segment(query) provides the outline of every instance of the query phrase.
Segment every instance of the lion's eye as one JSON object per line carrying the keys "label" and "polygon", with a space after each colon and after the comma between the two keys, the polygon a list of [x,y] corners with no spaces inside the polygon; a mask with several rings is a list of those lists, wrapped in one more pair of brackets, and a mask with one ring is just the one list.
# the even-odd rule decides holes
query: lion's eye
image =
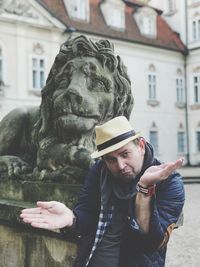
{"label": "lion's eye", "polygon": [[107,92],[107,93],[111,92],[111,86],[107,80],[108,79],[100,79],[103,77],[89,77],[87,80],[88,86],[91,91],[100,92]]}

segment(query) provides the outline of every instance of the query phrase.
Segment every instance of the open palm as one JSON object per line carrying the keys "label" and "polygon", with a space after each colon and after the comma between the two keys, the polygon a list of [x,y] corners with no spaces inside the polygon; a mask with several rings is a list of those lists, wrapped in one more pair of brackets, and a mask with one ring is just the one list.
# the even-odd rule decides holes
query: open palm
{"label": "open palm", "polygon": [[68,226],[70,227],[72,225],[73,217],[73,212],[62,203],[55,201],[44,202],[38,201],[37,203],[37,207],[35,208],[31,208],[22,210],[20,216],[26,224],[27,223],[31,224],[31,226],[39,228],[50,229],[50,230],[62,228]]}
{"label": "open palm", "polygon": [[170,174],[178,168],[179,168],[182,166],[183,162],[183,158],[180,158],[174,162],[166,163],[160,165],[154,166],[149,167],[144,173],[140,179],[140,184],[146,187],[148,187],[154,184],[155,184],[161,180],[167,179]]}

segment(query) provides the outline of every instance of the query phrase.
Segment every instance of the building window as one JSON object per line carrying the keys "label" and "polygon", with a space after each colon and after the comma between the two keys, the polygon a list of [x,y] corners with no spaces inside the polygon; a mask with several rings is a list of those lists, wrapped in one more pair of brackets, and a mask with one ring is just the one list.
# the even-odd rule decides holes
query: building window
{"label": "building window", "polygon": [[199,75],[197,76],[198,75],[194,76],[193,80],[194,84],[194,103],[200,103],[200,77]]}
{"label": "building window", "polygon": [[138,27],[142,35],[144,35],[151,38],[156,38],[157,32],[157,14],[155,10],[149,7],[145,6],[145,7],[140,8],[134,13],[134,17],[136,21]]}
{"label": "building window", "polygon": [[116,1],[110,0],[106,0],[108,1],[102,1],[101,6],[100,6],[107,25],[116,29],[123,30],[125,29],[125,3],[124,5],[123,1],[115,0]]}
{"label": "building window", "polygon": [[176,78],[176,89],[177,103],[183,103],[185,102],[184,89],[183,78]]}
{"label": "building window", "polygon": [[156,75],[154,74],[148,74],[148,90],[149,100],[155,100],[157,99],[156,90]]}
{"label": "building window", "polygon": [[152,35],[154,31],[154,21],[150,18],[152,17],[144,17],[143,20],[143,34],[148,35]]}
{"label": "building window", "polygon": [[158,154],[159,149],[158,144],[158,132],[154,130],[153,130],[149,132],[149,140],[152,145],[154,149],[155,154]]}
{"label": "building window", "polygon": [[77,19],[89,21],[89,1],[87,0],[65,0],[64,2],[67,9],[70,17]]}
{"label": "building window", "polygon": [[168,9],[168,13],[172,13],[176,10],[175,1],[176,0],[169,0],[167,1]]}
{"label": "building window", "polygon": [[181,131],[180,130],[177,134],[177,145],[178,145],[177,147],[178,153],[184,153],[185,151],[185,132]]}
{"label": "building window", "polygon": [[125,22],[124,11],[116,8],[113,8],[112,13],[111,19],[110,22],[110,26],[111,26],[118,28],[124,28],[125,26],[124,27]]}
{"label": "building window", "polygon": [[33,57],[32,60],[32,89],[39,89],[39,90],[44,86],[45,82],[45,62],[43,58],[35,57]]}
{"label": "building window", "polygon": [[0,95],[3,95],[4,93],[4,87],[3,72],[3,57],[2,48],[0,45]]}
{"label": "building window", "polygon": [[196,142],[197,152],[200,152],[200,131],[197,131],[196,134]]}
{"label": "building window", "polygon": [[194,41],[197,40],[199,40],[200,38],[200,19],[195,19],[197,20],[193,20],[192,23],[192,36]]}

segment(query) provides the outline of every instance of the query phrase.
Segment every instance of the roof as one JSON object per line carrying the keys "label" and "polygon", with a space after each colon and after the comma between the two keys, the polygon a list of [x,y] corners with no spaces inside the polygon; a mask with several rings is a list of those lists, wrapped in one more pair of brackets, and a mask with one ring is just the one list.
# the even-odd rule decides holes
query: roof
{"label": "roof", "polygon": [[126,27],[125,31],[121,31],[108,26],[107,25],[102,13],[100,7],[101,0],[90,0],[90,21],[88,22],[83,21],[70,18],[64,4],[64,0],[58,0],[54,1],[50,0],[37,0],[49,13],[66,25],[66,28],[69,27],[75,28],[77,32],[88,34],[94,34],[94,35],[117,39],[124,41],[163,48],[165,49],[177,51],[184,53],[186,53],[186,48],[179,37],[177,33],[173,31],[161,15],[162,12],[156,9],[157,14],[157,39],[149,38],[142,35],[141,34],[135,21],[133,15],[137,8],[144,6],[137,1],[131,0],[126,0],[122,1],[126,4],[125,13],[125,23]]}

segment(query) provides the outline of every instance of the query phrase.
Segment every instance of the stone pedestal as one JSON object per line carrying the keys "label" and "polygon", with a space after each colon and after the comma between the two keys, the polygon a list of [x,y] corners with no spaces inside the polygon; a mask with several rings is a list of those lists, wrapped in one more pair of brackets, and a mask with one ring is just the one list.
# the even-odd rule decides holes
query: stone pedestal
{"label": "stone pedestal", "polygon": [[76,242],[75,238],[69,235],[64,237],[60,233],[46,230],[35,229],[23,223],[19,217],[21,209],[29,207],[34,207],[37,200],[55,200],[60,201],[72,208],[77,199],[80,191],[81,185],[73,184],[58,183],[50,181],[18,180],[13,180],[5,178],[0,178],[0,260],[0,267],[71,267],[76,254]]}

